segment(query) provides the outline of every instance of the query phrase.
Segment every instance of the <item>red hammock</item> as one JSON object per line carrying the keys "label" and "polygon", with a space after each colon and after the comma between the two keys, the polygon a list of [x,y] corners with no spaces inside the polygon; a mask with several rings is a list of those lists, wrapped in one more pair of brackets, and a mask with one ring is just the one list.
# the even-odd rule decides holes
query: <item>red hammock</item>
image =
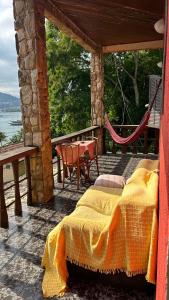
{"label": "red hammock", "polygon": [[149,118],[150,116],[151,110],[153,106],[155,100],[162,80],[160,78],[160,80],[157,87],[156,92],[150,105],[149,106],[148,110],[147,110],[142,119],[140,124],[139,124],[135,130],[130,136],[126,137],[125,138],[118,135],[113,128],[108,118],[108,116],[105,122],[105,126],[109,131],[110,134],[112,138],[116,143],[126,145],[132,143],[138,139],[141,134],[148,123]]}

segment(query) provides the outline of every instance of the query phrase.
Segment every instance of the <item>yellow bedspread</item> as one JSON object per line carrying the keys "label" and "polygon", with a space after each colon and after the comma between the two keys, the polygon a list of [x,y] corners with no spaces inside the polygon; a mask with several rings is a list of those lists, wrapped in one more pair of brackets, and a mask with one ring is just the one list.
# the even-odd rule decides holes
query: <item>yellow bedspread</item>
{"label": "yellow bedspread", "polygon": [[46,243],[42,264],[46,268],[42,286],[44,296],[62,295],[66,290],[66,285],[68,274],[66,264],[66,259],[78,265],[94,271],[98,271],[106,273],[113,273],[120,270],[125,272],[129,276],[140,274],[146,274],[147,281],[155,284],[156,270],[157,230],[157,205],[158,175],[154,168],[145,169],[141,166],[135,172],[135,176],[132,176],[123,190],[117,189],[98,187],[92,187],[88,189],[77,204],[75,211],[70,215],[65,217],[49,234]]}

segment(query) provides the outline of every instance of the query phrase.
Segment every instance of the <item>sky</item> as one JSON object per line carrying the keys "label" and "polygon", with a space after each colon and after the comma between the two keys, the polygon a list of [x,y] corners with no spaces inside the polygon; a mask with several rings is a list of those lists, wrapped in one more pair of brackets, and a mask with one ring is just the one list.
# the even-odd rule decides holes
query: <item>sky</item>
{"label": "sky", "polygon": [[15,96],[19,96],[18,73],[17,58],[16,54],[15,39],[14,22],[13,11],[13,0],[0,0],[0,92],[8,93]]}

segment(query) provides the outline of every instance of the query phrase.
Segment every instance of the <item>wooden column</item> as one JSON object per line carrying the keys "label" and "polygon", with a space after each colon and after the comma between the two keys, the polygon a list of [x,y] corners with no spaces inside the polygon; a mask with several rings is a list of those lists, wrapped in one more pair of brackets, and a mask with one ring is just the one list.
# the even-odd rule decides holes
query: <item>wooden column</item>
{"label": "wooden column", "polygon": [[46,53],[45,32],[45,22],[43,1],[23,0],[14,0],[14,12],[16,36],[16,46],[18,57],[19,73],[18,71],[21,102],[22,117],[24,132],[24,142],[25,146],[38,146],[39,152],[31,157],[30,165],[32,185],[32,198],[30,202],[37,203],[43,203],[49,201],[53,195],[53,181],[52,158],[52,151],[50,133],[50,118],[48,104],[48,94],[47,71]]}
{"label": "wooden column", "polygon": [[[104,107],[103,103],[104,89],[104,75],[103,58],[103,54],[100,52],[96,52],[91,54],[91,113],[92,125],[99,125],[101,128],[104,124]],[[98,133],[98,146],[99,154],[103,154],[104,149],[103,142],[103,130],[101,129]]]}

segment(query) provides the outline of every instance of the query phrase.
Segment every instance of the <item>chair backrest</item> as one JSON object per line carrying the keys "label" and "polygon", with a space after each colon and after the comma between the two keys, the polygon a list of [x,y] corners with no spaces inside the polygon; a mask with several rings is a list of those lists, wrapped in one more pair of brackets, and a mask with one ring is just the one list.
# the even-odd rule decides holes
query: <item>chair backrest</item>
{"label": "chair backrest", "polygon": [[79,163],[79,145],[77,145],[69,143],[63,143],[65,144],[61,144],[57,146],[56,145],[56,150],[59,155],[61,155],[63,163],[68,166],[71,166]]}

